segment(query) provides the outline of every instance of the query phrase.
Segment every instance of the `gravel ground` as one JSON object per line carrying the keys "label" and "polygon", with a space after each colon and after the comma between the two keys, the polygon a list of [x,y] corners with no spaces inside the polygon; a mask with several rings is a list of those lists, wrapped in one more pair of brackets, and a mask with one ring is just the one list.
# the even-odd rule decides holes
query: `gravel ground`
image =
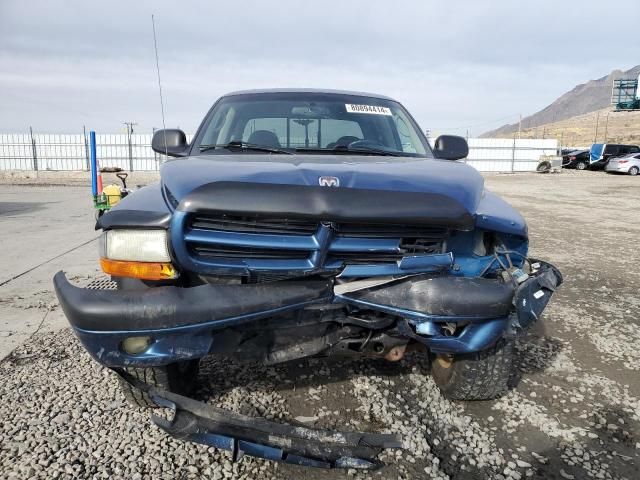
{"label": "gravel ground", "polygon": [[[570,172],[559,175],[490,176],[487,180],[490,188],[508,199],[526,215],[530,225],[533,255],[555,263],[565,275],[566,283],[552,301],[541,323],[519,339],[517,362],[523,376],[518,388],[497,401],[468,403],[446,401],[429,378],[429,364],[421,353],[410,354],[400,363],[305,360],[272,367],[235,363],[227,359],[207,359],[202,367],[197,398],[236,411],[323,427],[401,433],[406,449],[386,452],[380,457],[387,465],[375,473],[313,470],[249,458],[231,464],[229,453],[172,439],[150,424],[147,413],[128,407],[120,395],[115,377],[89,358],[68,329],[34,333],[1,362],[0,447],[0,478],[297,478],[312,479],[340,478],[529,479],[635,479],[640,477],[640,391],[639,276],[634,260],[640,236],[640,180],[593,172]],[[60,311],[48,300],[32,307],[44,315]]]}

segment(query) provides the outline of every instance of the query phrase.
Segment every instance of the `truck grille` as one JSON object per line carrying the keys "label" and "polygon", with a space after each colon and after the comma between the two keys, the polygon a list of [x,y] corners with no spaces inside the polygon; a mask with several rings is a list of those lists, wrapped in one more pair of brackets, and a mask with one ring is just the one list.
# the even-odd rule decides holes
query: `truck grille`
{"label": "truck grille", "polygon": [[241,259],[245,258],[264,259],[306,259],[309,255],[309,251],[300,251],[283,249],[235,247],[215,245],[217,246],[208,246],[194,245],[193,252],[197,255],[206,258],[220,258]]}
{"label": "truck grille", "polygon": [[393,264],[408,256],[436,254],[443,253],[450,231],[446,228],[410,225],[338,223],[296,219],[196,213],[187,215],[182,224],[184,235],[184,253],[189,257],[194,269],[215,271],[216,268],[232,269],[239,268],[265,273],[269,272],[304,271],[340,268],[340,264],[357,265]]}
{"label": "truck grille", "polygon": [[447,228],[431,227],[396,225],[372,224],[351,224],[341,223],[335,225],[335,229],[338,236],[348,237],[381,238],[402,238],[406,237],[421,238],[439,240],[445,238],[448,234]]}
{"label": "truck grille", "polygon": [[196,215],[191,218],[190,228],[213,231],[237,232],[242,233],[279,234],[294,235],[311,235],[315,233],[318,227],[318,223],[313,221],[277,218],[259,218],[247,216],[232,216],[226,215],[212,216]]}

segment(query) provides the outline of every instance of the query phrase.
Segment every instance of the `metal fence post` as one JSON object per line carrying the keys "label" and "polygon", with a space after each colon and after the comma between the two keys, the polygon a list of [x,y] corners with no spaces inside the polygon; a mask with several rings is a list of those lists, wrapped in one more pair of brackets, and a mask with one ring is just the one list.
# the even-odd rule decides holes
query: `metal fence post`
{"label": "metal fence post", "polygon": [[128,147],[129,159],[129,167],[131,172],[133,172],[134,168],[133,167],[133,158],[132,141],[133,127],[138,124],[137,123],[131,122],[124,122],[127,128]]}
{"label": "metal fence post", "polygon": [[29,130],[30,128],[30,134],[32,150],[33,167],[34,171],[38,171],[38,167],[37,152],[35,139],[33,133],[32,127],[30,125]]}
{"label": "metal fence post", "polygon": [[514,173],[515,169],[515,162],[516,142],[516,137],[514,133],[512,152],[511,171],[511,173]]}
{"label": "metal fence post", "polygon": [[129,165],[129,169],[132,173],[133,169],[132,146],[132,144],[131,132],[128,126],[127,125],[127,135],[128,147]]}
{"label": "metal fence post", "polygon": [[[160,163],[160,159],[158,154],[154,151],[152,150],[154,158],[154,164],[155,170],[159,170]],[[151,144],[153,140],[153,136],[154,136],[157,129],[155,128],[157,127],[152,127]]]}
{"label": "metal fence post", "polygon": [[86,128],[83,124],[83,129],[84,149],[86,161],[86,170],[89,171],[90,169],[89,149],[87,139]]}

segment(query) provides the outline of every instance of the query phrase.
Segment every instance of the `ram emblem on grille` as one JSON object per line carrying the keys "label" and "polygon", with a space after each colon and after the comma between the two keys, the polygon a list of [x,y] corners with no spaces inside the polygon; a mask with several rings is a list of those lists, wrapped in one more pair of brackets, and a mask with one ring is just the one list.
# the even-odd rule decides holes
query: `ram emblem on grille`
{"label": "ram emblem on grille", "polygon": [[320,176],[319,179],[319,186],[335,187],[339,187],[340,183],[339,178],[331,176]]}

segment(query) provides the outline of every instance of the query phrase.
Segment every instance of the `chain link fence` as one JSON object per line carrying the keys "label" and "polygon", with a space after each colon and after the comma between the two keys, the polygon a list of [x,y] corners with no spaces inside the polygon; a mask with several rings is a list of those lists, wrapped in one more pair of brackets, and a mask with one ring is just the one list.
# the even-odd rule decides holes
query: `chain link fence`
{"label": "chain link fence", "polygon": [[[88,134],[30,134],[0,134],[0,170],[15,170],[80,171],[89,169],[89,151]],[[463,161],[480,171],[509,172],[519,172],[534,171],[542,155],[557,155],[558,143],[556,139],[499,139],[469,138],[469,156]],[[127,171],[157,171],[166,157],[156,153],[151,149],[151,134],[96,134],[97,156],[101,168],[117,168]],[[193,137],[189,134],[188,141]]]}

